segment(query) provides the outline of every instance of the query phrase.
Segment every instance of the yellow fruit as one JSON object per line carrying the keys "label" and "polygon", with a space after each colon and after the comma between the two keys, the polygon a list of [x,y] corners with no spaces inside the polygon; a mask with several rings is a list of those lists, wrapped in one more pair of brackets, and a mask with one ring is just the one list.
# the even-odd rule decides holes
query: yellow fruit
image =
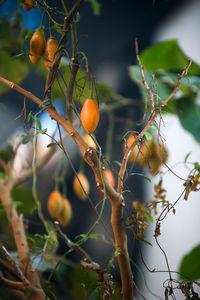
{"label": "yellow fruit", "polygon": [[[146,141],[141,144],[138,142],[136,146],[135,146],[130,154],[128,159],[130,163],[134,163],[136,162],[142,166],[143,166],[146,164],[151,151],[151,141]],[[134,135],[130,135],[127,140],[127,144],[128,148],[135,142],[135,137]]]}
{"label": "yellow fruit", "polygon": [[64,226],[68,225],[72,217],[72,208],[71,204],[68,199],[63,198],[62,201],[62,207],[60,212],[58,216],[57,217],[58,222],[59,220],[60,225],[64,227]]}
{"label": "yellow fruit", "polygon": [[152,175],[156,175],[159,171],[160,168],[163,163],[166,163],[168,157],[168,153],[167,150],[163,144],[158,145],[154,143],[152,143],[151,155],[150,156],[148,162],[148,166],[150,171]]}
{"label": "yellow fruit", "polygon": [[[49,38],[47,41],[45,51],[43,55],[44,59],[44,63],[47,69],[50,70],[50,67],[52,63],[54,60],[55,54],[58,48],[58,42],[53,38]],[[59,65],[60,68],[61,63],[61,59]]]}
{"label": "yellow fruit", "polygon": [[[155,139],[152,139],[148,141],[144,141],[142,144],[138,143],[138,145],[136,145],[132,151],[129,156],[129,163],[133,163],[137,162],[142,167],[146,165],[149,167],[149,171],[150,171],[152,175],[156,175],[159,171],[160,168],[163,163],[166,163],[168,157],[168,153],[167,150],[163,144],[157,145],[154,140]],[[135,136],[134,135],[130,135],[127,140],[127,146],[129,147],[133,144],[135,140]]]}
{"label": "yellow fruit", "polygon": [[[74,178],[73,185],[73,189],[78,198],[80,198],[82,200],[86,200],[87,198],[87,194],[88,194],[90,190],[90,186],[88,181],[85,175],[81,173],[78,173],[78,177],[80,181],[80,183],[77,178],[77,177]],[[81,181],[82,187],[80,184]],[[83,185],[83,190],[82,188]],[[86,191],[86,195],[85,193]]]}
{"label": "yellow fruit", "polygon": [[32,63],[37,63],[43,55],[45,48],[46,43],[45,40],[44,32],[42,31],[35,31],[30,41],[30,53],[33,55],[29,55],[29,57]]}
{"label": "yellow fruit", "polygon": [[93,133],[93,132],[96,128],[98,124],[100,116],[98,105],[96,101],[92,99],[87,99],[84,104],[81,111],[81,119],[82,125],[86,132],[89,134]]}
{"label": "yellow fruit", "polygon": [[62,199],[63,199],[61,194],[57,191],[53,191],[50,195],[48,199],[47,206],[48,211],[51,217],[53,218],[57,217],[60,212],[62,208]]}
{"label": "yellow fruit", "polygon": [[92,147],[96,149],[97,147],[94,141],[90,135],[86,134],[85,135],[83,138],[86,144],[90,147]]}

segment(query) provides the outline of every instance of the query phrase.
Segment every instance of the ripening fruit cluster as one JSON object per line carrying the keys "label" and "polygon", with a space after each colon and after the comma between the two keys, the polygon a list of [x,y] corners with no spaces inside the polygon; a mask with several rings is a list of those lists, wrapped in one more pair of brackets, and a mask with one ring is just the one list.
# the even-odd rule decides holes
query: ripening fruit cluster
{"label": "ripening fruit cluster", "polygon": [[[131,164],[137,162],[140,166],[144,167],[146,164],[149,168],[149,172],[150,171],[152,175],[156,175],[159,171],[160,167],[167,161],[168,155],[167,149],[165,147],[163,143],[159,145],[155,143],[154,139],[151,139],[135,146],[133,150],[130,154],[129,157],[129,161]],[[127,140],[127,146],[129,147],[133,144],[135,140],[135,136],[134,135],[130,135]]]}
{"label": "ripening fruit cluster", "polygon": [[50,195],[48,199],[47,206],[48,211],[51,217],[54,219],[56,218],[63,227],[64,227],[69,224],[70,221],[72,216],[72,208],[71,204],[68,199],[62,197],[62,195],[57,191],[53,191]]}
{"label": "ripening fruit cluster", "polygon": [[[58,48],[58,42],[53,38],[49,38],[46,43],[45,38],[44,32],[41,28],[36,31],[35,31],[30,40],[30,53],[29,57],[32,63],[35,64],[43,57],[44,59],[44,63],[48,71],[49,69],[50,71],[51,64],[52,64],[54,60],[55,54]],[[59,65],[60,68],[61,63],[61,59]]]}

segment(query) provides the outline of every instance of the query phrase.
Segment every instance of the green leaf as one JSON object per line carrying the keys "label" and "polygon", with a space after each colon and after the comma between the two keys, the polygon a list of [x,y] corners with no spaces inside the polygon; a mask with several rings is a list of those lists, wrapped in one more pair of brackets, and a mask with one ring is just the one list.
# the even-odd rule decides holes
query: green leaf
{"label": "green leaf", "polygon": [[27,123],[29,123],[32,118],[32,111],[30,111],[27,117]]}
{"label": "green leaf", "polygon": [[141,173],[132,173],[129,175],[134,176],[135,175],[140,176],[144,178],[150,182],[151,182],[151,179],[148,177]]}
{"label": "green leaf", "polygon": [[41,134],[45,134],[46,133],[48,129],[47,128],[40,131]]}
{"label": "green leaf", "polygon": [[154,220],[152,216],[147,212],[146,211],[145,216],[152,224],[154,221]]}
{"label": "green leaf", "polygon": [[194,167],[199,173],[200,171],[200,164],[197,162],[194,163]]}
{"label": "green leaf", "polygon": [[32,117],[32,118],[35,123],[36,129],[40,131],[41,131],[42,128],[40,120],[35,116]]}
{"label": "green leaf", "polygon": [[195,99],[186,97],[184,97],[174,102],[175,103],[176,111],[180,121],[183,127],[184,128],[192,134],[195,139],[199,142],[200,142],[200,108]]}
{"label": "green leaf", "polygon": [[179,272],[182,274],[179,276],[181,280],[189,279],[194,280],[200,279],[200,245],[198,245],[194,248],[187,254],[182,258],[181,263],[179,268]]}
{"label": "green leaf", "polygon": [[99,290],[95,289],[90,295],[88,299],[89,300],[98,300],[100,295]]}
{"label": "green leaf", "polygon": [[85,286],[84,288],[86,292],[86,293],[90,295],[94,289],[94,286],[96,286],[98,278],[96,272],[89,270],[85,270],[78,268],[74,268],[71,272],[69,277],[70,281],[70,293],[71,297],[75,300],[79,300],[83,298],[83,294],[84,292],[82,286],[83,282]]}
{"label": "green leaf", "polygon": [[147,141],[152,140],[152,136],[149,132],[145,132],[144,134],[146,138]]}
{"label": "green leaf", "polygon": [[150,242],[144,239],[141,241],[151,246],[153,246]]}
{"label": "green leaf", "polygon": [[157,127],[153,125],[149,127],[148,131],[157,131]]}
{"label": "green leaf", "polygon": [[[5,78],[9,78],[9,80],[17,84],[18,84],[26,77],[29,68],[28,65],[24,59],[24,57],[22,62],[19,58],[14,60],[12,58],[7,51],[0,50],[0,72],[1,76]],[[9,87],[3,84],[1,84],[0,87],[0,94],[2,94],[8,90],[9,90]]]}
{"label": "green leaf", "polygon": [[12,157],[13,153],[13,149],[11,145],[8,145],[8,146],[4,148],[0,148],[0,157],[3,161],[8,162],[9,162],[9,161]]}
{"label": "green leaf", "polygon": [[18,203],[19,201],[21,204],[21,205],[17,207],[17,209],[18,213],[31,214],[35,211],[36,207],[34,197],[33,199],[32,191],[25,188],[19,187],[14,187],[11,193],[13,200],[13,201]]}
{"label": "green leaf", "polygon": [[85,240],[89,239],[89,238],[93,239],[98,240],[99,236],[96,234],[88,234],[90,235],[84,234],[80,234],[79,236],[83,238]]}
{"label": "green leaf", "polygon": [[2,178],[5,182],[8,178],[8,174],[5,173],[0,171],[0,178]]}
{"label": "green leaf", "polygon": [[52,147],[57,145],[57,143],[51,143],[47,145],[47,148]]}
{"label": "green leaf", "polygon": [[186,164],[187,161],[192,152],[190,152],[185,156],[184,163]]}
{"label": "green leaf", "polygon": [[115,160],[114,163],[116,163],[120,168],[122,164],[122,163],[119,162]]}
{"label": "green leaf", "polygon": [[[147,50],[143,51],[140,57],[141,58],[141,62],[144,67],[147,71],[154,71],[159,69],[163,69],[168,71],[172,71],[178,73],[182,72],[187,62],[188,58],[183,52],[178,43],[176,39],[172,39],[172,40],[163,41],[156,44],[148,48]],[[188,75],[200,75],[200,66],[194,62],[193,61],[188,71]]]}
{"label": "green leaf", "polygon": [[44,105],[49,105],[50,104],[50,100],[48,99],[44,99],[40,105],[38,106],[41,107]]}
{"label": "green leaf", "polygon": [[7,224],[8,222],[7,214],[6,213],[3,207],[2,203],[0,203],[0,224],[2,225],[3,224]]}
{"label": "green leaf", "polygon": [[54,28],[57,32],[61,34],[62,33],[61,29],[63,29],[60,27],[62,26],[57,23],[54,23]]}
{"label": "green leaf", "polygon": [[33,138],[33,135],[27,135],[23,136],[22,140],[22,144],[26,144],[30,142]]}
{"label": "green leaf", "polygon": [[94,15],[100,15],[101,7],[100,2],[99,4],[98,0],[87,0],[87,3],[88,1],[91,5],[92,9]]}

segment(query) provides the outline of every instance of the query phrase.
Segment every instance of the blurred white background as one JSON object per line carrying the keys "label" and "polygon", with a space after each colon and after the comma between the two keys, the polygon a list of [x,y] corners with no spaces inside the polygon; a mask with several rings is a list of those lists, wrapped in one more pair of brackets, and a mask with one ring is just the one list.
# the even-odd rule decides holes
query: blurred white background
{"label": "blurred white background", "polygon": [[[200,220],[199,216],[200,208],[200,197],[199,193],[192,192],[186,202],[182,197],[176,206],[176,213],[175,216],[171,211],[161,225],[161,235],[158,239],[161,245],[166,252],[171,270],[178,270],[179,265],[182,257],[200,242],[199,227],[200,229]],[[154,35],[153,43],[173,38],[177,39],[185,54],[200,64],[200,19],[199,15],[200,9],[200,0],[189,1],[157,27],[157,30]],[[164,118],[164,127],[162,127],[162,131],[166,137],[167,145],[169,152],[168,166],[172,166],[177,162],[183,162],[187,154],[192,151],[188,160],[192,162],[200,161],[200,146],[189,133],[183,129],[177,117],[171,115]],[[146,245],[144,247],[144,258],[150,269],[167,270],[165,259],[163,254],[156,244],[153,237],[153,226],[150,226],[149,233],[147,240],[153,244],[153,247]],[[173,203],[179,197],[183,190],[183,182],[168,171],[163,177],[163,186],[167,191],[167,195],[166,199]],[[161,284],[169,277],[167,273],[149,273],[146,268],[142,267],[149,287],[157,295],[164,299],[164,291]],[[183,178],[187,178],[188,172],[183,163],[172,169],[175,173]],[[143,281],[141,288],[146,298],[153,300],[158,299],[147,291]],[[146,191],[146,199],[151,200],[153,197],[152,185],[149,185]],[[159,177],[152,178],[154,184],[158,183]],[[177,295],[177,300],[184,298],[182,294]],[[165,166],[163,173],[167,170]],[[174,275],[175,279],[178,276]]]}

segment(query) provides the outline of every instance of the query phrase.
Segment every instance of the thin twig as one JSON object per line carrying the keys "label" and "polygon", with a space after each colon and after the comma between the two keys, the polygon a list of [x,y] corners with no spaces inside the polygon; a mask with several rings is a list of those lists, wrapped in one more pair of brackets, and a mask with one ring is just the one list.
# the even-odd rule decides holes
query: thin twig
{"label": "thin twig", "polygon": [[122,193],[123,185],[123,179],[125,172],[128,160],[128,158],[130,154],[133,150],[137,143],[142,139],[144,135],[150,127],[151,126],[153,125],[155,119],[160,112],[174,96],[175,95],[183,77],[186,76],[188,70],[191,64],[191,59],[188,59],[187,63],[185,67],[182,72],[177,79],[177,83],[176,83],[172,92],[153,112],[152,113],[149,120],[143,129],[135,138],[135,142],[129,147],[125,151],[120,170],[118,174],[118,184],[117,191],[120,193]]}
{"label": "thin twig", "polygon": [[77,243],[73,243],[67,236],[67,235],[62,232],[59,226],[59,222],[58,221],[54,221],[55,229],[57,233],[63,240],[67,245],[68,247],[73,249],[80,254],[83,258],[88,260],[91,263],[93,263],[93,261],[90,257],[85,251],[85,250],[82,249]]}
{"label": "thin twig", "polygon": [[29,285],[29,281],[26,278],[23,273],[20,269],[15,261],[4,246],[1,243],[0,245],[0,250],[4,256],[11,265],[13,269],[14,270],[17,277],[20,278],[20,279],[24,284]]}
{"label": "thin twig", "polygon": [[123,300],[129,300],[133,298],[133,277],[128,253],[127,242],[127,238],[124,226],[123,219],[123,209],[124,203],[122,194],[117,192],[109,183],[104,177],[104,183],[102,180],[102,176],[101,171],[99,167],[99,159],[95,150],[87,145],[83,139],[74,128],[69,120],[65,120],[52,106],[47,106],[43,104],[41,100],[31,93],[25,90],[19,86],[1,77],[0,78],[0,82],[1,82],[7,85],[11,88],[16,90],[31,100],[44,108],[49,114],[51,118],[57,121],[70,136],[71,136],[78,146],[82,154],[83,158],[86,162],[92,169],[95,175],[96,182],[101,186],[105,186],[106,193],[109,200],[112,206],[112,211],[111,222],[115,238],[115,247],[120,249],[121,251],[117,258],[119,264],[120,272],[122,283],[122,296]]}
{"label": "thin twig", "polygon": [[140,70],[142,81],[143,84],[148,94],[150,103],[150,106],[151,114],[154,110],[154,95],[152,90],[149,86],[145,77],[144,72],[144,68],[142,64],[141,63],[140,57],[139,55],[138,42],[138,38],[135,38],[135,42],[136,56]]}

